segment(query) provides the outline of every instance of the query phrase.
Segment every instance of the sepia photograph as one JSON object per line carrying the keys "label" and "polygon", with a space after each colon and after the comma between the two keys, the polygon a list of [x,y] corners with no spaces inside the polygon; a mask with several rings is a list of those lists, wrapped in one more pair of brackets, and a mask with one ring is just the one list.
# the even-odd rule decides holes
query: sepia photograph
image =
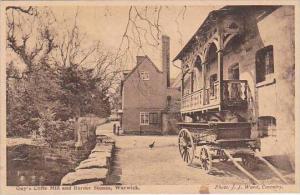
{"label": "sepia photograph", "polygon": [[258,2],[252,1],[218,1],[214,2],[168,1],[91,1],[58,2],[42,1],[2,1],[1,6],[1,100],[1,185],[0,194],[65,193],[216,193],[300,192],[298,163],[299,133],[297,114],[297,72],[296,59],[299,54],[297,31],[298,1]]}

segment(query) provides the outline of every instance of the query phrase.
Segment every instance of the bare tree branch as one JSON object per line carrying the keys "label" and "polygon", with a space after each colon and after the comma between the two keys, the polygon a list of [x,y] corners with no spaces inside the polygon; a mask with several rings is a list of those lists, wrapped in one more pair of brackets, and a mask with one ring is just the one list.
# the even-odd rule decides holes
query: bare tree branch
{"label": "bare tree branch", "polygon": [[26,9],[21,7],[15,6],[7,6],[6,8],[6,12],[8,10],[13,10],[21,12],[26,14],[33,15],[37,15],[37,14],[36,10],[32,7],[30,6]]}

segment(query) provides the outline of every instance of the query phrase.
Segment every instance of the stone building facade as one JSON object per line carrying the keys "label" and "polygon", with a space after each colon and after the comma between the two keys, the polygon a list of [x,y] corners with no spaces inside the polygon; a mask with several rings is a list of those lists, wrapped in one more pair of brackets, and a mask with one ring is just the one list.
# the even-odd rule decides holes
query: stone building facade
{"label": "stone building facade", "polygon": [[[294,6],[226,6],[210,13],[194,35],[177,56],[173,60],[181,60],[183,72],[182,83],[182,103],[181,112],[187,121],[203,120],[192,118],[194,112],[218,112],[218,116],[212,113],[210,120],[237,121],[246,121],[252,123],[252,136],[261,138],[262,152],[269,155],[278,154],[289,154],[290,158],[294,159],[295,118],[294,114],[295,100],[295,63]],[[195,93],[199,94],[201,101],[191,105],[187,100],[193,99]],[[230,106],[236,105],[240,108],[245,105],[245,109],[233,109],[232,113],[226,112],[230,102]],[[201,104],[201,109],[192,110],[197,103]],[[240,105],[234,104],[230,100],[235,100]]]}

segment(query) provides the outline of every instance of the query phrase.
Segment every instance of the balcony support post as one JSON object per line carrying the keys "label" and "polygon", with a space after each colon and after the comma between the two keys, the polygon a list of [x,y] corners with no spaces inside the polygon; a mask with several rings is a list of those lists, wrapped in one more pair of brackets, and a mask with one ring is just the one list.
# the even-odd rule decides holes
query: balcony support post
{"label": "balcony support post", "polygon": [[183,98],[184,94],[184,89],[185,91],[184,86],[184,75],[182,72],[181,85],[181,100]]}
{"label": "balcony support post", "polygon": [[218,93],[220,102],[220,104],[223,98],[222,96],[223,96],[222,90],[223,78],[223,50],[219,49],[221,50],[216,51],[218,52],[218,76],[219,86]]}
{"label": "balcony support post", "polygon": [[191,94],[194,90],[194,85],[193,87],[194,83],[194,78],[193,74],[194,76],[194,71],[192,70],[188,73],[190,73],[190,92]]}
{"label": "balcony support post", "polygon": [[223,92],[223,45],[222,32],[220,31],[219,30],[218,35],[219,33],[218,38],[219,47],[217,52],[218,68],[218,75],[219,87],[218,92],[217,92],[219,96],[220,110],[222,109]]}
{"label": "balcony support post", "polygon": [[206,83],[206,68],[207,62],[206,64],[205,62],[201,64],[202,68],[202,90],[203,88],[202,95],[202,104],[205,105],[205,99],[206,93],[205,95]]}

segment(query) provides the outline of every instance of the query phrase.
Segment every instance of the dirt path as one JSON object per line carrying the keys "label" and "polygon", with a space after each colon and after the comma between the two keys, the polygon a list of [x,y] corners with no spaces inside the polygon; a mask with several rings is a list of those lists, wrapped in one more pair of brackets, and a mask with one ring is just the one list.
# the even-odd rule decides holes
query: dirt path
{"label": "dirt path", "polygon": [[[187,184],[185,185],[220,183],[220,184],[231,183],[250,183],[248,178],[235,168],[231,162],[222,163],[217,161],[213,163],[214,169],[210,174],[205,173],[198,164],[197,161],[191,166],[186,165],[181,158],[178,151],[177,140],[177,136],[114,136],[117,148],[111,180],[112,183],[148,185],[174,185]],[[259,165],[259,169],[254,172],[255,176],[266,182],[281,183],[267,168],[262,165]],[[107,130],[112,131],[112,123],[101,126],[100,131]],[[155,145],[151,150],[148,145],[155,141]]]}

